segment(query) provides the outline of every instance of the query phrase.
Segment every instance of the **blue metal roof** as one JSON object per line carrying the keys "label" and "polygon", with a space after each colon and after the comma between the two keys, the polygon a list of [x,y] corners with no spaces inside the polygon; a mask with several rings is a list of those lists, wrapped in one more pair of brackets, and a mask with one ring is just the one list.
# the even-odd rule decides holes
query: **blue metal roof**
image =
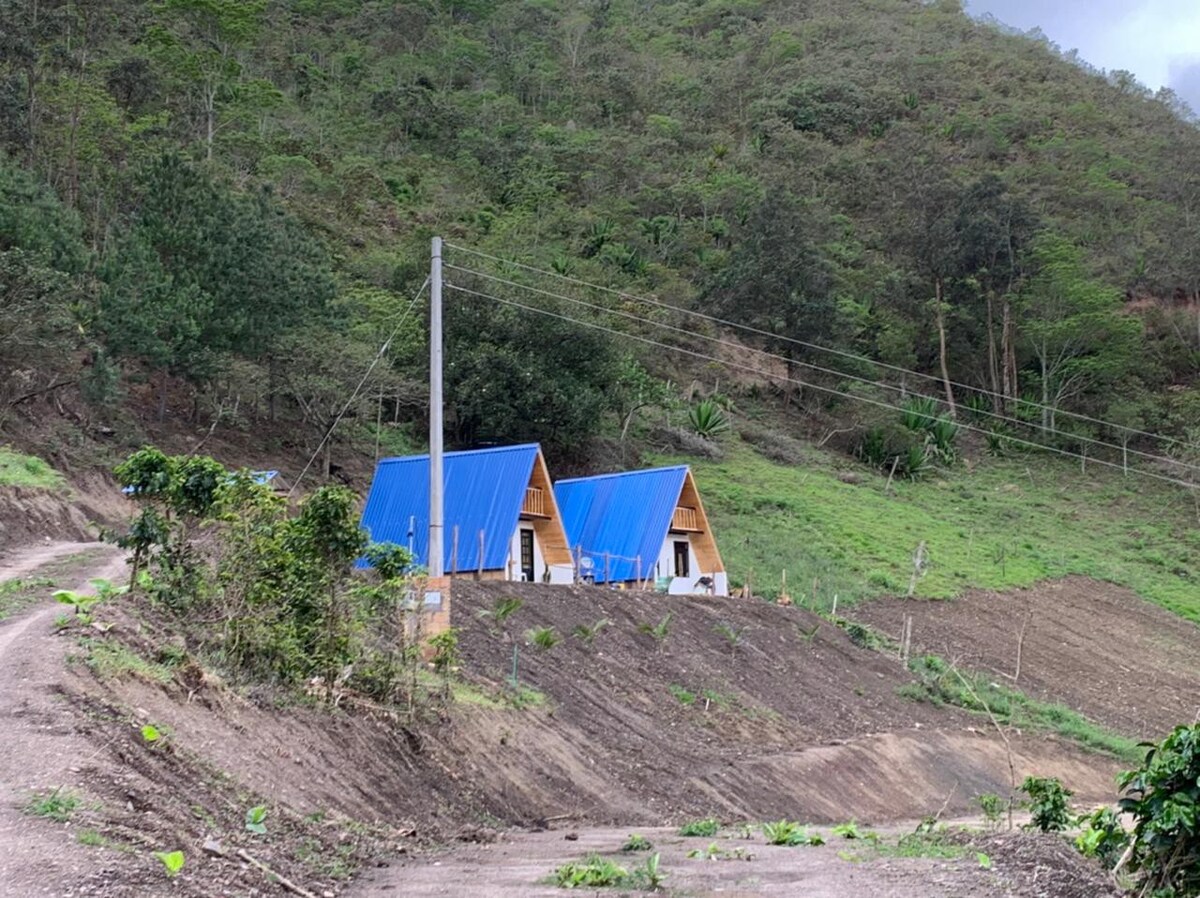
{"label": "blue metal roof", "polygon": [[613,581],[631,581],[638,576],[636,558],[641,558],[641,577],[648,577],[656,563],[684,485],[687,466],[677,466],[560,481],[555,484],[555,495],[572,552],[578,545],[595,563],[596,582],[604,582],[603,553],[610,553],[609,579]]}
{"label": "blue metal roof", "polygon": [[[517,523],[539,449],[537,443],[517,446],[445,453],[444,460],[444,562],[447,573],[451,570],[452,536],[455,525],[459,528],[456,568],[461,571],[479,569],[479,531],[485,532],[483,569],[503,569],[507,564],[510,542]],[[428,455],[382,459],[377,467],[361,521],[374,542],[389,542],[412,548],[417,565],[428,566],[430,464]]]}

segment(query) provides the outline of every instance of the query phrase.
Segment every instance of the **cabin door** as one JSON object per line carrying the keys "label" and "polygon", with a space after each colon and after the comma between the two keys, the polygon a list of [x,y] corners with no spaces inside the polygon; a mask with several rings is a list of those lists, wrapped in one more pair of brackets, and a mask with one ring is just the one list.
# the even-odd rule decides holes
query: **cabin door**
{"label": "cabin door", "polygon": [[674,577],[690,577],[689,551],[690,545],[687,540],[676,540],[673,544],[674,568]]}
{"label": "cabin door", "polygon": [[527,582],[535,582],[534,542],[534,530],[522,528],[520,532],[520,561],[521,579]]}

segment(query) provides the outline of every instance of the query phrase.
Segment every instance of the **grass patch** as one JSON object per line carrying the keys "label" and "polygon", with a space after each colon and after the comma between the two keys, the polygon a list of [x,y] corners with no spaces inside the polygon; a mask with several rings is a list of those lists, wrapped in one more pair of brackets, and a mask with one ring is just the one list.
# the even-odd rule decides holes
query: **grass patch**
{"label": "grass patch", "polygon": [[127,676],[135,676],[158,683],[168,683],[173,679],[172,671],[167,666],[149,661],[138,655],[124,645],[114,640],[85,638],[81,640],[81,645],[87,652],[85,662],[100,679],[115,679]]}
{"label": "grass patch", "polygon": [[[918,678],[917,682],[902,686],[897,690],[902,697],[942,705],[951,705],[984,714],[986,705],[999,722],[1019,727],[1053,732],[1082,746],[1135,764],[1141,761],[1144,753],[1134,741],[1106,730],[1066,706],[1038,701],[1017,690],[995,683],[989,678],[966,671],[956,671],[945,660],[935,655],[923,655],[910,660],[909,667]],[[966,680],[967,686],[959,678],[959,673]]]}
{"label": "grass patch", "polygon": [[899,482],[886,489],[886,480],[861,467],[859,483],[843,483],[836,475],[848,465],[846,458],[811,449],[800,468],[771,462],[745,443],[730,440],[724,460],[690,460],[731,577],[738,583],[751,576],[757,594],[777,596],[783,569],[787,570],[788,591],[798,603],[810,604],[815,590],[817,607],[828,610],[836,593],[840,608],[869,597],[907,592],[917,542],[925,540],[929,561],[927,573],[915,583],[917,597],[952,598],[969,588],[1009,589],[1069,575],[1084,575],[1120,584],[1192,621],[1200,623],[1200,537],[1191,496],[1181,489],[1093,467],[1082,475],[1079,466],[1042,455],[979,459],[971,472],[961,464],[924,482]]}
{"label": "grass patch", "polygon": [[55,584],[53,580],[43,577],[32,577],[9,580],[0,582],[0,620],[6,619],[48,599]]}
{"label": "grass patch", "polygon": [[58,822],[67,822],[81,803],[81,799],[73,794],[65,791],[61,787],[52,791],[33,795],[23,809],[26,814],[45,818]]}
{"label": "grass patch", "polygon": [[874,842],[872,846],[877,854],[884,857],[901,858],[919,858],[956,859],[967,855],[971,850],[968,845],[952,839],[945,829],[921,829],[916,832],[903,835],[894,844],[881,839]]}
{"label": "grass patch", "polygon": [[12,486],[52,490],[63,490],[67,487],[64,477],[43,460],[35,456],[22,455],[6,447],[0,447],[0,486]]}

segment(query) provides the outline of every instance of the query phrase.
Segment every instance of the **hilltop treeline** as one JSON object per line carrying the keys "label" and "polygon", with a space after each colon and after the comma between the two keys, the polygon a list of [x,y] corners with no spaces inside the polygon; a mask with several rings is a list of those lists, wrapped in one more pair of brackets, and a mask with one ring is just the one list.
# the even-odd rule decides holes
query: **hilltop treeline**
{"label": "hilltop treeline", "polygon": [[[157,416],[301,421],[300,438],[315,446],[387,336],[400,327],[366,389],[360,419],[419,422],[424,374],[420,311],[403,316],[424,275],[431,234],[490,254],[736,321],[776,335],[757,342],[784,357],[792,377],[839,387],[841,373],[884,379],[890,369],[829,359],[794,337],[991,391],[986,400],[932,381],[922,387],[946,403],[968,403],[1065,429],[1056,408],[1187,438],[1200,417],[1194,386],[1200,342],[1200,133],[1170,92],[1152,95],[1124,72],[1103,76],[1073,63],[1044,42],[969,19],[955,0],[737,0],[528,2],[329,0],[0,1],[0,290],[0,400],[11,412],[45,391],[78,390],[98,419],[119,414],[128,395],[154,396]],[[645,345],[461,294],[449,308],[449,423],[459,441],[539,438],[560,449],[625,422],[636,408],[674,402],[661,359]],[[559,301],[459,272],[477,291],[545,305]],[[604,316],[605,327],[645,335],[650,325]],[[684,326],[670,309],[625,311]],[[562,293],[570,283],[541,281],[541,288]]]}

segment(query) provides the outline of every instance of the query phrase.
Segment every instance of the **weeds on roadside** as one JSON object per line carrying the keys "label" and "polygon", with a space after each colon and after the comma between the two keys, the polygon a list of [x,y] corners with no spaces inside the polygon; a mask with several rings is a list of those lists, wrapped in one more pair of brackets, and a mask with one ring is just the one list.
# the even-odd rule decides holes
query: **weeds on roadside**
{"label": "weeds on roadside", "polygon": [[723,849],[718,843],[714,842],[702,849],[693,849],[687,853],[687,857],[693,859],[704,859],[713,861],[734,859],[739,860],[751,860],[754,856],[741,846],[731,849]]}
{"label": "weeds on roadside", "polygon": [[763,834],[768,844],[780,846],[820,846],[825,844],[824,838],[816,833],[810,833],[807,827],[801,824],[786,820],[765,823],[761,826]]}
{"label": "weeds on roadside", "polygon": [[59,787],[50,792],[33,795],[24,807],[24,812],[30,815],[43,817],[58,822],[67,822],[81,803],[80,798],[69,792],[63,791],[63,787]]}
{"label": "weeds on roadside", "polygon": [[618,888],[656,891],[661,889],[666,878],[660,867],[660,855],[656,853],[646,859],[642,866],[632,872],[609,859],[595,854],[588,855],[582,862],[573,862],[561,865],[553,872],[552,881],[557,887],[566,889],[585,888]]}
{"label": "weeds on roadside", "polygon": [[720,822],[714,818],[706,818],[687,822],[679,828],[678,833],[680,836],[691,837],[711,837],[716,835],[720,829]]}

